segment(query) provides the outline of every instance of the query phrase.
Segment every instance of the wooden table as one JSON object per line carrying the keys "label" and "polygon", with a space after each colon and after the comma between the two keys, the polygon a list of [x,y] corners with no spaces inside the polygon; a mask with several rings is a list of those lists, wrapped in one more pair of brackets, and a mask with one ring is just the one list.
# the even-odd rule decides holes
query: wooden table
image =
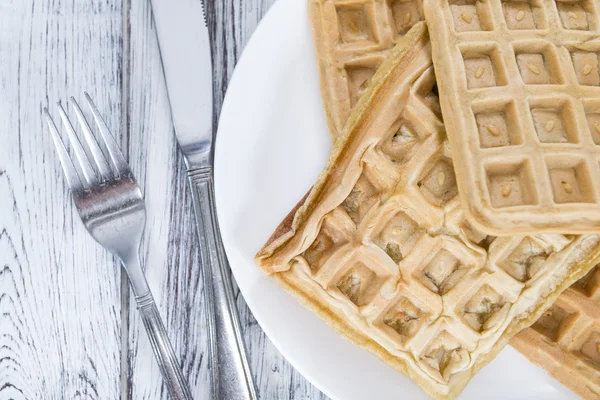
{"label": "wooden table", "polygon": [[[146,273],[187,378],[197,399],[207,398],[209,382],[205,316],[191,200],[187,190],[183,161],[174,138],[149,0],[0,0],[0,399],[167,399],[160,375],[118,262],[88,236],[73,208],[50,137],[41,116],[41,108],[48,105],[56,116],[56,102],[73,95],[79,98],[88,90],[119,140],[145,195],[149,215],[140,255],[146,266]],[[209,0],[208,13],[214,46],[215,84],[215,122],[231,73],[242,50],[258,22],[274,0]],[[325,398],[287,363],[262,332],[239,295],[238,303],[253,372],[263,399],[320,399]]]}

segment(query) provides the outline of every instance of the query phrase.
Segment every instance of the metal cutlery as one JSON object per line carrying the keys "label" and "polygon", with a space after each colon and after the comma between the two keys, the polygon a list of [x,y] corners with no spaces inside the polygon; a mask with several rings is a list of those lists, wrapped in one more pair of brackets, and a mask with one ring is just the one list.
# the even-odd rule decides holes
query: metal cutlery
{"label": "metal cutlery", "polygon": [[60,103],[58,105],[60,116],[68,137],[68,141],[74,157],[71,157],[47,108],[44,109],[47,121],[74,203],[87,230],[96,241],[120,259],[127,273],[137,305],[165,382],[173,399],[181,400],[192,400],[191,394],[173,351],[153,297],[143,272],[138,253],[146,217],[146,209],[141,191],[125,159],[98,110],[86,92],[85,96],[98,129],[100,137],[108,153],[106,158],[90,126],[77,102],[71,96],[71,103],[82,131],[91,159],[78,138],[66,112]]}
{"label": "metal cutlery", "polygon": [[153,11],[176,137],[186,161],[188,180],[193,199],[201,254],[208,320],[213,384],[212,399],[258,399],[248,363],[233,292],[230,274],[218,228],[213,185],[213,150],[212,103],[213,89],[210,41],[202,0],[152,0]]}

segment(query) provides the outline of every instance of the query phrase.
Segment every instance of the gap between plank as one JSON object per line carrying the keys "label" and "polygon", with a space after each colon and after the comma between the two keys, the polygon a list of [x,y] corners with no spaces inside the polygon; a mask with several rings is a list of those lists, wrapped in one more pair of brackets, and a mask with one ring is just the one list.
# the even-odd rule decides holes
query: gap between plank
{"label": "gap between plank", "polygon": [[[131,29],[130,15],[131,7],[131,0],[123,0],[121,58],[121,148],[126,149],[125,156],[129,163],[130,157],[130,115],[129,111],[130,89],[130,78],[131,74],[130,65],[130,55],[131,47],[130,43]],[[128,276],[124,268],[121,267],[120,293],[121,295],[121,308],[120,312],[121,318],[120,367],[120,396],[121,400],[128,400],[132,398],[131,369],[129,345],[129,341],[130,321],[129,317],[130,305],[130,293]]]}

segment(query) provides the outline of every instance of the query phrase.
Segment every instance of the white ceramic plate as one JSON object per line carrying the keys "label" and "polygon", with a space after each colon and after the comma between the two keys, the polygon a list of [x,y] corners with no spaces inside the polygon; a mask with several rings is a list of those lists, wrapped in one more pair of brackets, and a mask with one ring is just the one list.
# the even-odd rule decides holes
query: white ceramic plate
{"label": "white ceramic plate", "polygon": [[[253,262],[253,257],[280,222],[313,184],[319,172],[325,165],[331,145],[319,92],[317,67],[307,12],[307,0],[279,0],[262,21],[245,50],[236,68],[223,106],[217,138],[215,171],[217,208],[223,240],[233,273],[244,297],[255,317],[270,339],[299,372],[333,399],[427,399],[413,382],[369,353],[356,347],[338,335],[317,317],[297,303],[293,298],[260,272]],[[508,345],[494,361],[480,371],[461,395],[459,399],[576,399],[575,395],[547,375],[544,370],[531,364]]]}

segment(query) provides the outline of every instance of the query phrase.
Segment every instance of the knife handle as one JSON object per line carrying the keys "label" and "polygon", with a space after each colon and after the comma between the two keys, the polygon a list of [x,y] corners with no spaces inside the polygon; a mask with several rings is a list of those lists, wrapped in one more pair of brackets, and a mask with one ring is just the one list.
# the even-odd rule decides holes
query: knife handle
{"label": "knife handle", "polygon": [[231,281],[231,278],[218,228],[214,194],[213,173],[211,166],[189,171],[188,176],[192,194],[201,253],[204,286],[209,332],[208,336],[211,360],[212,382],[212,399],[235,400],[257,400],[256,390],[248,363]]}

